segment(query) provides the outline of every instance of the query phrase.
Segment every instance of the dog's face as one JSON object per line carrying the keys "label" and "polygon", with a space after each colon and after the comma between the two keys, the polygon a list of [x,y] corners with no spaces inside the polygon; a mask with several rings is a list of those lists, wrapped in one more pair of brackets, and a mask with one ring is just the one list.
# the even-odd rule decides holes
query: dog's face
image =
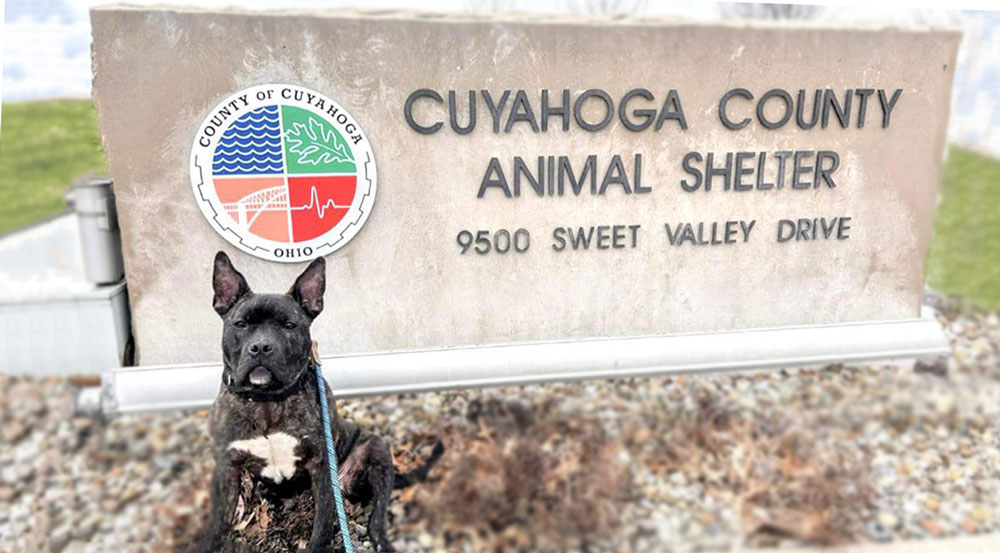
{"label": "dog's face", "polygon": [[236,389],[245,390],[249,393],[276,391],[292,385],[309,362],[311,347],[310,325],[323,309],[323,294],[325,290],[325,262],[323,258],[315,259],[297,279],[287,294],[256,294],[251,291],[244,277],[233,266],[225,253],[219,252],[214,261],[213,283],[214,295],[213,306],[224,322],[222,343],[224,363],[223,382]]}

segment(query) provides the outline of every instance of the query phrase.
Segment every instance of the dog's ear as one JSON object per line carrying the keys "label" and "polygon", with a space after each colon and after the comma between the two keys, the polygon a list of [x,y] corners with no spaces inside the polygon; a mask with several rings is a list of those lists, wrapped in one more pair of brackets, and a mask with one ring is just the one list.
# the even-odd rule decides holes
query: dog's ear
{"label": "dog's ear", "polygon": [[251,292],[244,276],[235,269],[227,255],[220,250],[215,257],[213,275],[213,285],[214,293],[213,306],[219,315],[225,315],[236,303],[243,296]]}
{"label": "dog's ear", "polygon": [[289,294],[303,309],[310,318],[315,318],[323,311],[323,295],[325,291],[325,258],[319,257],[312,262],[297,279],[289,292]]}

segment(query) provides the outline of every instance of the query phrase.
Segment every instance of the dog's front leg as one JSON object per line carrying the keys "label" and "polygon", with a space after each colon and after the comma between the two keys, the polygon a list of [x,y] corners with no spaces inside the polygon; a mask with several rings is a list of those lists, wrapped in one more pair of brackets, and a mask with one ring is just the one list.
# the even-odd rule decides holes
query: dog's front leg
{"label": "dog's front leg", "polygon": [[194,550],[197,553],[216,553],[222,545],[223,539],[230,528],[238,494],[239,478],[239,471],[228,462],[225,455],[219,462],[213,472],[211,488],[211,507],[210,520],[201,541]]}
{"label": "dog's front leg", "polygon": [[334,526],[338,524],[325,449],[322,454],[315,456],[307,462],[307,468],[312,477],[312,491],[315,502],[315,512],[311,536],[307,553],[327,553],[333,551]]}

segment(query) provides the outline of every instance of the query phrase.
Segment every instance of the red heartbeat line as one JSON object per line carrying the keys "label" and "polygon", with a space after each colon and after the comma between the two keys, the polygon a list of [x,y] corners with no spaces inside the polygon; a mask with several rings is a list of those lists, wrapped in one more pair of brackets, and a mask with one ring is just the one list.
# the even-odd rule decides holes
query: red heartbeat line
{"label": "red heartbeat line", "polygon": [[325,211],[328,209],[347,209],[351,206],[338,206],[332,198],[328,200],[321,205],[316,186],[311,186],[310,201],[307,205],[288,208],[293,211],[302,210],[316,209],[317,216],[321,219],[325,217]]}

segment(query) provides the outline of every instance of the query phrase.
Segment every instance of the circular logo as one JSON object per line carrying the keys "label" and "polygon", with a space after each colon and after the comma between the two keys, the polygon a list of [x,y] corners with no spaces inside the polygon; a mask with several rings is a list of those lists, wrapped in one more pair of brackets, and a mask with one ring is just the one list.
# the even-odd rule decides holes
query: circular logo
{"label": "circular logo", "polygon": [[233,94],[214,107],[199,128],[190,155],[190,177],[195,198],[211,226],[229,242],[247,253],[273,261],[296,262],[330,254],[348,243],[366,222],[374,203],[377,178],[375,161],[369,141],[355,118],[333,100],[313,90],[294,85],[270,84],[251,87]]}

